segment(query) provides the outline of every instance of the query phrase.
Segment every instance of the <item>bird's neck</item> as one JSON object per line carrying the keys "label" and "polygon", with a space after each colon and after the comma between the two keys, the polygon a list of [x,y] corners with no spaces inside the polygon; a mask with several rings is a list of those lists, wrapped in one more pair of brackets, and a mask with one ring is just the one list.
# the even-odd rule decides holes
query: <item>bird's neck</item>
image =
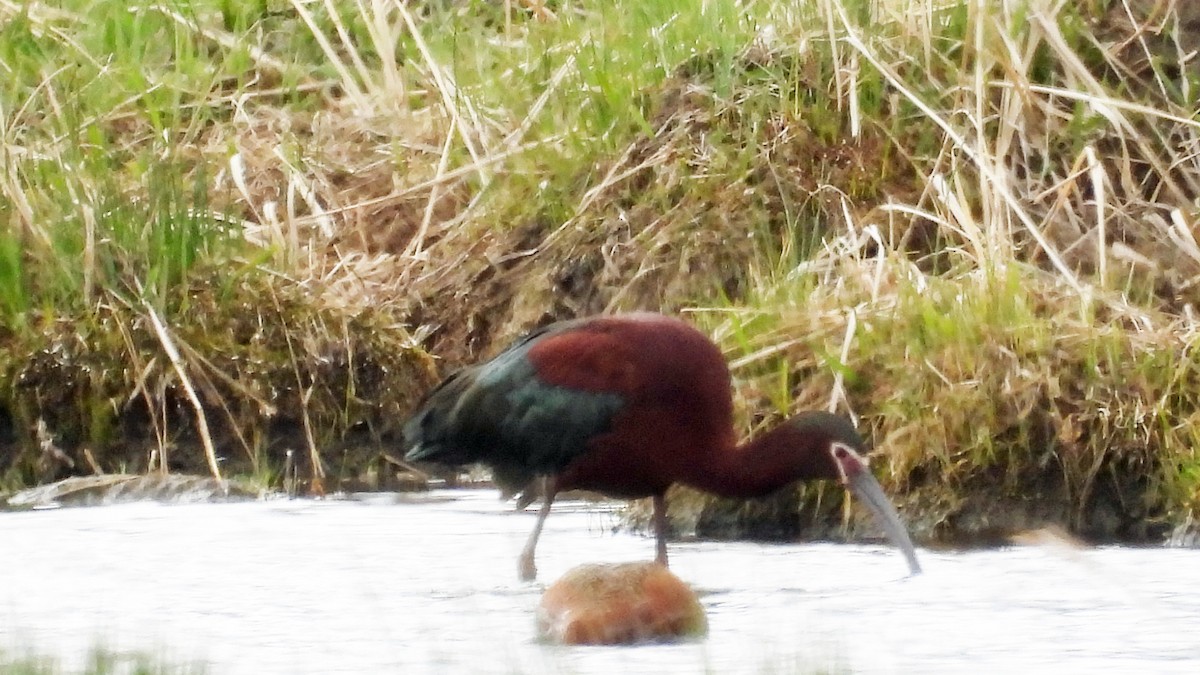
{"label": "bird's neck", "polygon": [[703,466],[697,466],[693,475],[682,481],[696,488],[722,496],[743,498],[765,496],[797,480],[824,477],[814,468],[817,464],[811,442],[801,436],[788,424],[783,424],[740,445],[704,455]]}

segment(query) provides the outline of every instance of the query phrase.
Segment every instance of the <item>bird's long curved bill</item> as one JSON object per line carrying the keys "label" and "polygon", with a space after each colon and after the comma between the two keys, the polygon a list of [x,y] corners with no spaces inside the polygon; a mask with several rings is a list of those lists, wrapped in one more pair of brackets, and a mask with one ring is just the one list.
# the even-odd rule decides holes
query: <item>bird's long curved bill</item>
{"label": "bird's long curved bill", "polygon": [[890,541],[903,552],[909,566],[910,574],[918,574],[922,571],[906,527],[892,504],[873,475],[864,467],[859,470],[847,472],[845,476],[846,487],[859,499],[867,505]]}

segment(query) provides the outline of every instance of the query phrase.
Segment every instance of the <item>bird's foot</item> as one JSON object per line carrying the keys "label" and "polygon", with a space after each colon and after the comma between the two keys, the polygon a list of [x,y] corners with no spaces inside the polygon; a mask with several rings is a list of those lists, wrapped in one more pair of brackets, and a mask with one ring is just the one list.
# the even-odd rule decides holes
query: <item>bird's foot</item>
{"label": "bird's foot", "polygon": [[532,557],[521,556],[518,561],[518,571],[519,579],[526,582],[535,580],[537,576],[537,571]]}

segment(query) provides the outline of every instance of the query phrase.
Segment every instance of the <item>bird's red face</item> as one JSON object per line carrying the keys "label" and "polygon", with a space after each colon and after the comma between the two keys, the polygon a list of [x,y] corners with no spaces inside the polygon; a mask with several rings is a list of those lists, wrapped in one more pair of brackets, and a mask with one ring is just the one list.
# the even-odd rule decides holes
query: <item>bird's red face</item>
{"label": "bird's red face", "polygon": [[834,441],[830,443],[830,453],[842,484],[848,485],[851,477],[867,470],[868,459],[860,454],[852,447],[845,443]]}

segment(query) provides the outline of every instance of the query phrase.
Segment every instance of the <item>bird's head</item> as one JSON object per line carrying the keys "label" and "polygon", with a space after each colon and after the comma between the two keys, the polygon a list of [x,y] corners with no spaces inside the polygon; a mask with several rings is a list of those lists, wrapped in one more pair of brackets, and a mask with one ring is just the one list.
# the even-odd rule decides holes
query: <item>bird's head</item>
{"label": "bird's head", "polygon": [[844,417],[820,411],[808,411],[794,417],[786,422],[809,449],[806,460],[813,465],[804,468],[816,478],[836,479],[868,507],[888,538],[904,553],[913,574],[921,572],[907,529],[890,501],[869,469],[866,457],[869,448],[853,424]]}
{"label": "bird's head", "polygon": [[854,425],[845,417],[822,411],[804,411],[787,420],[784,426],[786,434],[792,439],[791,444],[800,451],[795,456],[796,472],[806,478],[838,480],[845,483],[848,474],[857,471],[858,464],[865,467],[870,449]]}

